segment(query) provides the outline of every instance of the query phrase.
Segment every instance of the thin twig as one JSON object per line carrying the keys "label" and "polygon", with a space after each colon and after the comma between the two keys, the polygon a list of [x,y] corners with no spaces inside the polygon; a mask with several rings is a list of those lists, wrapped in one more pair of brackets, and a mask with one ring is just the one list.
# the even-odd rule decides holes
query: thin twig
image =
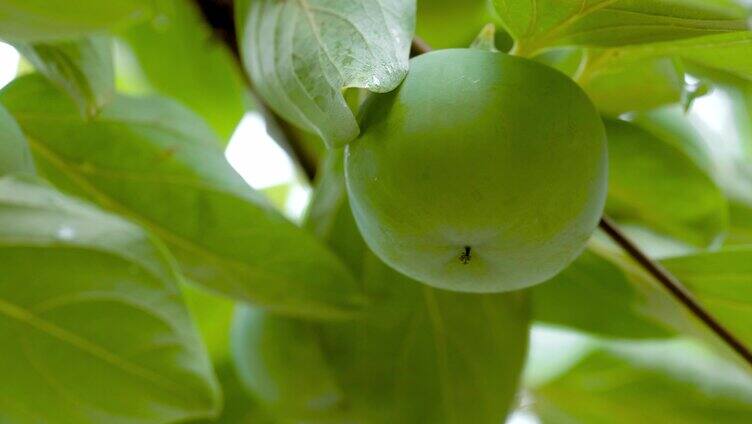
{"label": "thin twig", "polygon": [[417,56],[423,54],[430,52],[432,49],[426,42],[416,35],[413,39],[411,46],[411,51],[410,53],[411,57]]}
{"label": "thin twig", "polygon": [[[267,123],[267,131],[288,154],[303,172],[310,182],[314,181],[317,170],[317,160],[309,155],[295,129],[285,120],[260,100],[257,96],[253,96],[256,107]],[[197,6],[203,15],[204,19],[214,32],[215,38],[226,45],[238,67],[247,87],[252,88],[252,83],[248,75],[243,69],[242,59],[239,49],[234,18],[234,9],[233,2],[228,0],[194,0]]]}
{"label": "thin twig", "polygon": [[708,311],[696,300],[690,291],[686,289],[680,281],[658,263],[649,258],[641,249],[625,236],[610,218],[604,215],[599,224],[600,228],[668,291],[673,297],[702,322],[750,365],[752,367],[752,352]]}

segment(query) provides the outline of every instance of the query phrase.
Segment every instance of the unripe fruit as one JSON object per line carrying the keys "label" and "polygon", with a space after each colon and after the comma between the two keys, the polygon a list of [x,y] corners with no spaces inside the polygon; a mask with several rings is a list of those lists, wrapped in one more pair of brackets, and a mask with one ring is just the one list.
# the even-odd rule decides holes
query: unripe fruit
{"label": "unripe fruit", "polygon": [[412,60],[409,74],[401,86],[391,93],[373,95],[364,105],[361,117],[362,135],[346,148],[346,179],[354,215],[367,244],[385,263],[413,278],[439,288],[472,292],[500,292],[528,287],[554,276],[579,255],[602,214],[607,190],[607,163],[606,140],[603,124],[592,103],[575,83],[550,67],[501,53],[467,49],[439,50]]}

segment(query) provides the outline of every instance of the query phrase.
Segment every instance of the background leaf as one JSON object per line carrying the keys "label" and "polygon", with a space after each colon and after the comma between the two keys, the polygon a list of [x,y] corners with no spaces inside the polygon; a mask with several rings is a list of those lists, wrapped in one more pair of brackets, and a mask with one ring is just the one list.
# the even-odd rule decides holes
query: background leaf
{"label": "background leaf", "polygon": [[3,375],[0,391],[0,420],[17,423],[79,423],[126,422],[162,423],[215,414],[220,404],[218,388],[206,355],[189,318],[176,285],[179,280],[163,249],[135,226],[61,195],[43,185],[7,178],[0,179],[0,262],[4,271],[0,284],[0,371]]}
{"label": "background leaf", "polygon": [[650,133],[665,143],[669,144],[682,151],[708,175],[714,177],[717,172],[712,152],[708,145],[708,140],[695,126],[681,106],[673,105],[641,113],[631,114],[629,120],[642,129]]}
{"label": "background leaf", "polygon": [[217,374],[221,384],[224,397],[224,407],[221,414],[218,417],[210,419],[202,419],[188,422],[191,424],[280,424],[279,421],[270,416],[263,408],[256,399],[249,396],[237,377],[234,365],[229,360],[225,360],[217,365]]}
{"label": "background leaf", "polygon": [[641,62],[658,58],[672,57],[681,59],[687,65],[705,68],[717,72],[722,72],[740,79],[752,79],[752,32],[744,31],[724,34],[697,37],[689,39],[622,47],[617,47],[601,50],[596,50],[593,54],[594,60],[588,61],[587,66],[581,73],[581,78],[589,79],[600,73],[616,67],[625,67],[636,66]]}
{"label": "background leaf", "polygon": [[733,365],[686,341],[646,342],[638,344],[613,343],[604,345],[590,354],[562,376],[534,390],[534,408],[542,423],[570,423],[574,424],[656,422],[699,423],[737,423],[752,413],[752,380]]}
{"label": "background leaf", "polygon": [[224,141],[228,140],[244,113],[248,102],[240,68],[228,50],[206,24],[194,1],[184,0],[164,0],[156,4],[155,19],[131,27],[121,34],[132,50],[147,80],[157,93],[176,99],[204,118]]}
{"label": "background leaf", "polygon": [[685,88],[684,71],[673,58],[660,58],[635,63],[625,66],[611,66],[596,75],[589,75],[586,79],[582,74],[575,77],[601,113],[611,117],[617,117],[626,112],[645,111],[668,104],[676,103],[680,101]]}
{"label": "background leaf", "polygon": [[733,333],[748,345],[752,343],[752,280],[752,249],[743,249],[728,249],[716,252],[710,252],[667,259],[662,262],[664,266],[677,276],[688,289]]}
{"label": "background leaf", "polygon": [[246,185],[228,164],[212,132],[198,117],[176,104],[158,98],[142,99],[118,97],[94,119],[85,122],[76,114],[67,98],[36,75],[19,78],[3,90],[2,98],[25,131],[42,173],[61,188],[91,199],[107,208],[134,219],[160,237],[172,248],[183,270],[192,281],[231,297],[295,315],[327,317],[349,314],[360,306],[359,290],[345,266],[311,235],[282,217],[264,197]]}
{"label": "background leaf", "polygon": [[0,38],[12,41],[48,41],[53,39],[70,38],[125,25],[147,16],[150,12],[152,0],[109,0],[105,2],[98,0],[4,0],[0,5]]}
{"label": "background leaf", "polygon": [[270,424],[274,422],[263,410],[257,401],[250,396],[241,383],[230,355],[230,329],[234,313],[235,304],[232,300],[186,285],[183,290],[190,313],[196,323],[214,364],[223,395],[223,407],[221,413],[217,417],[188,421],[192,424]]}
{"label": "background leaf", "polygon": [[32,157],[26,140],[17,123],[0,102],[0,176],[12,173],[19,173],[34,174],[35,170]]}
{"label": "background leaf", "polygon": [[607,120],[606,126],[609,143],[609,190],[606,208],[607,213],[619,221],[636,223],[699,247],[706,247],[718,242],[728,226],[727,206],[724,196],[712,179],[681,150],[632,124],[623,121]]}
{"label": "background leaf", "polygon": [[436,290],[402,277],[372,257],[373,265],[384,270],[368,276],[375,291],[370,293],[379,300],[379,305],[372,308],[365,319],[348,323],[312,325],[269,315],[241,315],[237,324],[235,359],[239,367],[248,370],[240,376],[248,387],[282,418],[321,422],[414,422],[422,420],[439,423],[497,423],[503,421],[514,397],[525,352],[527,336],[527,309],[524,294],[470,295]]}
{"label": "background leaf", "polygon": [[355,119],[343,96],[345,88],[364,88],[377,92],[388,92],[397,87],[407,73],[409,50],[414,28],[415,4],[414,0],[383,0],[379,2],[364,0],[299,0],[284,2],[272,0],[251,1],[243,0],[236,5],[239,41],[244,63],[258,94],[277,112],[286,119],[305,130],[317,133],[331,146],[341,146],[357,137],[359,129]]}
{"label": "background leaf", "polygon": [[[460,2],[452,0],[433,0],[429,1],[417,1],[416,34],[434,49],[455,48],[468,48],[485,24],[499,22],[492,8],[490,0],[467,0]],[[498,46],[503,50],[509,46]]]}
{"label": "background leaf", "polygon": [[93,36],[72,41],[48,43],[16,43],[15,46],[19,51],[38,71],[71,96],[85,116],[93,116],[108,102],[113,98],[115,86],[111,41],[110,37]]}
{"label": "background leaf", "polygon": [[581,331],[598,335],[624,339],[633,338],[664,338],[674,334],[670,327],[650,316],[646,311],[645,305],[648,301],[642,292],[635,287],[627,274],[616,265],[592,250],[587,250],[566,269],[551,280],[533,288],[531,296],[533,319],[558,326],[564,326]]}
{"label": "background leaf", "polygon": [[731,31],[740,31],[746,29],[745,12],[742,7],[730,1],[717,0],[705,2],[686,0],[542,0],[536,1],[494,0],[495,7],[508,31],[517,42],[516,50],[522,52],[534,52],[543,48],[560,45],[613,46],[636,44],[678,39]]}

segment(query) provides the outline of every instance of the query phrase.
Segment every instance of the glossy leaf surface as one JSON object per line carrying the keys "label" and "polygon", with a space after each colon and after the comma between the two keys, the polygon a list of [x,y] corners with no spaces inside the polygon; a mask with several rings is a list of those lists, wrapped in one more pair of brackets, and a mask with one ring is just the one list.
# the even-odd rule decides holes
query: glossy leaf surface
{"label": "glossy leaf surface", "polygon": [[115,85],[111,41],[109,37],[93,36],[72,41],[49,43],[17,43],[15,46],[26,59],[30,61],[37,70],[72,97],[84,115],[93,116],[108,102],[114,97]]}
{"label": "glossy leaf surface", "polygon": [[180,280],[162,247],[136,226],[58,193],[44,185],[7,177],[0,180],[0,263],[4,271],[0,280],[0,362],[0,421],[19,423],[89,423],[114,422],[162,423],[215,414],[220,406],[220,396],[210,364],[184,305],[176,283]]}
{"label": "glossy leaf surface", "polygon": [[359,306],[358,289],[345,266],[311,235],[282,217],[264,197],[249,187],[227,162],[213,133],[199,118],[173,102],[158,98],[140,99],[119,97],[92,120],[84,121],[76,114],[71,102],[39,77],[33,75],[16,81],[4,90],[2,97],[25,131],[42,172],[60,187],[94,201],[113,211],[136,220],[164,240],[173,250],[187,276],[197,283],[231,297],[295,315],[328,316],[347,314]]}
{"label": "glossy leaf surface", "polygon": [[148,82],[157,93],[176,99],[203,117],[222,139],[227,141],[242,117],[246,108],[245,87],[239,65],[228,50],[206,24],[194,1],[186,0],[162,0],[156,6],[156,17],[150,21],[133,26],[122,34],[132,50]]}
{"label": "glossy leaf surface", "polygon": [[258,94],[283,117],[301,128],[318,134],[331,146],[342,146],[357,137],[359,129],[354,116],[344,98],[343,91],[348,88],[363,88],[376,92],[388,92],[397,87],[407,73],[409,51],[414,28],[415,2],[411,0],[300,0],[284,2],[273,0],[252,1],[244,0],[236,6],[239,40],[244,63]]}

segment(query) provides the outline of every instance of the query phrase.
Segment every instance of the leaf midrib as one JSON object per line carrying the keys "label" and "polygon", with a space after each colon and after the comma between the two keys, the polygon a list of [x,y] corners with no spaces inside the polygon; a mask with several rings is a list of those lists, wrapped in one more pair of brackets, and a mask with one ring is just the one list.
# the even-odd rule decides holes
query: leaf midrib
{"label": "leaf midrib", "polygon": [[101,346],[62,328],[36,315],[27,309],[0,298],[0,313],[11,319],[27,325],[42,333],[54,338],[63,343],[72,346],[78,350],[109,364],[133,376],[149,382],[169,391],[182,400],[192,403],[196,400],[185,395],[184,386],[120,357]]}
{"label": "leaf midrib", "polygon": [[[182,237],[134,212],[89,183],[86,179],[70,168],[65,160],[33,138],[28,136],[29,145],[40,154],[81,189],[90,195],[107,208],[120,214],[131,218],[148,228],[161,238],[174,245],[184,250],[205,258],[207,260],[223,267],[230,267],[241,273],[261,276],[262,278],[290,286],[296,286],[295,282],[277,274],[273,274],[265,270],[231,258],[221,257],[188,239]],[[259,301],[248,295],[248,290],[240,284],[237,278],[231,278],[230,281],[234,289],[234,295],[249,301]],[[319,304],[330,314],[339,314],[344,313],[341,308],[333,308],[328,304],[318,301],[313,304]],[[268,298],[261,303],[268,303]],[[210,283],[206,285],[212,287]]]}

